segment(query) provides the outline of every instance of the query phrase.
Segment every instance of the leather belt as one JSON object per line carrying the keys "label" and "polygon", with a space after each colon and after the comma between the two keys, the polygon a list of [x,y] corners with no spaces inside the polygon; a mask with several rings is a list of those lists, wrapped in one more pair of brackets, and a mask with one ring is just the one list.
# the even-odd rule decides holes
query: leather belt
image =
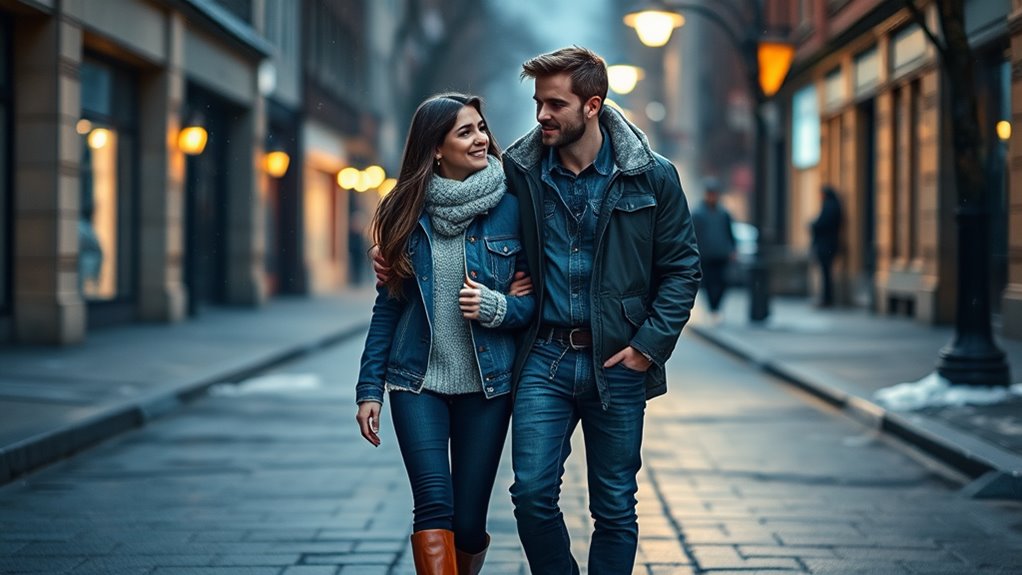
{"label": "leather belt", "polygon": [[544,325],[539,330],[538,338],[559,343],[570,347],[576,350],[586,349],[592,347],[592,332],[586,328],[568,328]]}

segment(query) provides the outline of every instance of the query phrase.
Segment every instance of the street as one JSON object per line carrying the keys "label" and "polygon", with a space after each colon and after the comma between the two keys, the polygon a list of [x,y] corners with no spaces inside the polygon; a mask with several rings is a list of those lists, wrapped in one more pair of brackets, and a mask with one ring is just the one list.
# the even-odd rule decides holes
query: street
{"label": "street", "polygon": [[[385,406],[380,449],[360,439],[354,419],[354,381],[363,338],[359,336],[275,369],[268,378],[236,388],[220,388],[159,420],[0,488],[0,573],[263,575],[374,575],[414,573],[407,541],[411,526],[411,496]],[[958,485],[829,407],[691,336],[684,336],[669,366],[670,393],[649,403],[639,495],[640,547],[635,573],[654,575],[709,573],[932,574],[1022,573],[1022,505],[965,499],[955,494]],[[507,448],[491,506],[490,529],[493,541],[484,574],[528,573],[516,534],[507,490],[512,478]],[[562,500],[578,557],[584,563],[588,534],[583,449],[575,449],[569,461]]]}

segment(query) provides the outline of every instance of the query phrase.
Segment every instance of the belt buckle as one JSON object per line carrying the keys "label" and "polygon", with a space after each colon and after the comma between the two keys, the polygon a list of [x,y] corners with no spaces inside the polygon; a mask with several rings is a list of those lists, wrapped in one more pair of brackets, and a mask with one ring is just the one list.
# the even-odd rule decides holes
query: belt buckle
{"label": "belt buckle", "polygon": [[574,350],[580,350],[585,349],[585,346],[580,346],[575,344],[573,340],[574,335],[578,332],[583,331],[579,328],[574,328],[569,331],[568,343],[570,347]]}

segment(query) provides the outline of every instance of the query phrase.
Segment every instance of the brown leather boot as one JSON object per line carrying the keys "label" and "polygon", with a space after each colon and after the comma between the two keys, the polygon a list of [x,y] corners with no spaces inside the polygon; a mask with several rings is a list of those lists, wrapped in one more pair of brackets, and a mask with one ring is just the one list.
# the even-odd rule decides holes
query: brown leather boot
{"label": "brown leather boot", "polygon": [[458,575],[478,575],[481,571],[490,542],[490,537],[487,533],[486,538],[486,545],[483,550],[475,554],[470,554],[457,549],[457,569]]}
{"label": "brown leather boot", "polygon": [[411,540],[416,573],[420,575],[458,575],[453,531],[448,530],[436,529],[413,532]]}

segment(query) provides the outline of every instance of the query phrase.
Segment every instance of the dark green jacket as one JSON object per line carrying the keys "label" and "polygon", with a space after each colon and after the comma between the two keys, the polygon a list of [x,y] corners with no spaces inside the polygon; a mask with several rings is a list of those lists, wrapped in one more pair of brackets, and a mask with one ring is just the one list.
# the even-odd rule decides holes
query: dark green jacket
{"label": "dark green jacket", "polygon": [[[594,367],[597,387],[604,406],[615,391],[608,388],[602,363],[629,344],[652,357],[654,364],[646,377],[647,399],[666,393],[665,363],[671,355],[692,308],[702,275],[692,220],[676,169],[668,160],[652,151],[644,134],[613,109],[605,106],[599,118],[609,135],[615,155],[615,167],[597,223],[591,297]],[[543,309],[544,285],[542,205],[545,194],[556,193],[541,181],[542,159],[547,152],[538,127],[509,147],[503,158],[509,191],[519,198],[522,243],[539,301],[536,309]],[[539,313],[519,346],[512,382],[516,382],[539,330]]]}

